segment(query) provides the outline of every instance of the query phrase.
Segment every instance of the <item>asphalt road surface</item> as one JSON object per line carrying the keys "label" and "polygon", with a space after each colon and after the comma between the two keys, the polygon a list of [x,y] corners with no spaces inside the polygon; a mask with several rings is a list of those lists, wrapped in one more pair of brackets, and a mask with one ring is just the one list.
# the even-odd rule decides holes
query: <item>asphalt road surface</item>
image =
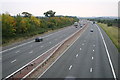
{"label": "asphalt road surface", "polygon": [[[3,78],[9,75],[23,66],[34,59],[38,56],[45,52],[46,51],[54,46],[58,43],[60,42],[75,32],[79,29],[81,29],[80,27],[76,28],[74,26],[70,26],[56,32],[50,33],[52,34],[43,35],[42,38],[43,36],[43,41],[41,42],[34,42],[34,40],[32,40],[28,42],[26,42],[16,46],[14,46],[8,49],[5,49],[2,53],[2,72],[3,72],[2,74]],[[81,22],[84,23],[86,22]]]}
{"label": "asphalt road surface", "polygon": [[[93,78],[100,78],[104,80],[106,78],[116,80],[116,76],[118,79],[118,51],[117,49],[109,38],[103,30],[95,24],[89,23],[87,30],[85,30],[85,31],[71,47],[59,58],[43,73],[45,74],[40,75],[39,78],[65,78],[65,79],[69,78],[73,78],[73,80],[75,80],[75,78],[88,78],[86,79]],[[93,29],[93,32],[90,32],[91,29]]]}

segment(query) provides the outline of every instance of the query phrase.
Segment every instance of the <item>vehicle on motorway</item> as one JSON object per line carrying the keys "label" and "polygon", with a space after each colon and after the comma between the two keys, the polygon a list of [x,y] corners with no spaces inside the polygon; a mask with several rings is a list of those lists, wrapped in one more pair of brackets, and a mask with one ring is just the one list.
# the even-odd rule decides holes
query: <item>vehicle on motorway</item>
{"label": "vehicle on motorway", "polygon": [[78,26],[78,22],[75,22],[74,25],[77,29]]}
{"label": "vehicle on motorway", "polygon": [[35,37],[35,42],[39,42],[43,41],[43,38],[41,37],[37,37],[36,39]]}
{"label": "vehicle on motorway", "polygon": [[97,22],[93,21],[93,25],[94,24]]}
{"label": "vehicle on motorway", "polygon": [[84,26],[82,25],[81,23],[80,27]]}
{"label": "vehicle on motorway", "polygon": [[90,32],[93,32],[93,29],[91,29]]}

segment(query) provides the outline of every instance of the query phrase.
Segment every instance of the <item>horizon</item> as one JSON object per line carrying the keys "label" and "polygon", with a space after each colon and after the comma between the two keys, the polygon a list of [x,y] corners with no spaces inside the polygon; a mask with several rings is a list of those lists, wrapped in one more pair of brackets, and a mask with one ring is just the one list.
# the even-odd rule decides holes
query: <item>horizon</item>
{"label": "horizon", "polygon": [[[96,0],[98,1],[94,0],[83,0],[85,1],[79,0],[51,0],[52,1],[46,0],[42,1],[36,0],[37,1],[30,0],[11,0],[12,1],[6,0],[1,0],[2,5],[1,8],[1,13],[0,11],[1,15],[3,13],[8,13],[13,16],[17,16],[15,15],[20,14],[23,12],[28,12],[32,14],[34,16],[44,16],[43,13],[49,10],[52,10],[56,12],[55,16],[56,15],[70,16],[85,17],[105,17],[103,16],[110,17],[118,17],[118,2],[120,1],[116,0]],[[28,1],[29,1],[29,5],[28,2]]]}

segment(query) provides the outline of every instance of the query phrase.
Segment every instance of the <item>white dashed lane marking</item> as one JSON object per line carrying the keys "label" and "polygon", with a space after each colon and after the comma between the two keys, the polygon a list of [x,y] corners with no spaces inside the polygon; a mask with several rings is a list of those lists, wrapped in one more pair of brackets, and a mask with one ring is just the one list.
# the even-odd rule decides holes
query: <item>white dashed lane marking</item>
{"label": "white dashed lane marking", "polygon": [[11,61],[11,63],[12,63],[16,62],[16,58],[15,60]]}
{"label": "white dashed lane marking", "polygon": [[93,68],[90,68],[90,72],[93,72]]}
{"label": "white dashed lane marking", "polygon": [[84,45],[84,44],[85,43],[81,44]]}
{"label": "white dashed lane marking", "polygon": [[94,53],[94,50],[93,51]]}
{"label": "white dashed lane marking", "polygon": [[95,57],[92,57],[92,61],[94,58]]}
{"label": "white dashed lane marking", "polygon": [[72,67],[72,64],[69,68],[70,71]]}
{"label": "white dashed lane marking", "polygon": [[76,56],[77,59],[78,55],[78,53]]}
{"label": "white dashed lane marking", "polygon": [[17,53],[21,51],[16,51],[16,53]]}
{"label": "white dashed lane marking", "polygon": [[29,52],[30,54],[33,53],[33,50]]}
{"label": "white dashed lane marking", "polygon": [[82,50],[81,47],[80,50]]}
{"label": "white dashed lane marking", "polygon": [[43,47],[42,45],[41,48]]}

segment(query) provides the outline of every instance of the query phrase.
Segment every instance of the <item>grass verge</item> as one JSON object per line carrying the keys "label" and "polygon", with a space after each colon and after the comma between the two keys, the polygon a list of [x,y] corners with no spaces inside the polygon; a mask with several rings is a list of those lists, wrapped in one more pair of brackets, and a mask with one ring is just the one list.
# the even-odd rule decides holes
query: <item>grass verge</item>
{"label": "grass verge", "polygon": [[21,42],[25,40],[32,39],[34,38],[42,35],[45,34],[52,32],[59,31],[57,30],[64,29],[66,27],[72,26],[70,25],[64,25],[64,27],[51,30],[45,31],[47,32],[33,34],[31,35],[27,35],[29,36],[25,35],[24,36],[22,35],[14,38],[8,39],[7,39],[6,43],[0,45],[0,47],[3,47],[11,45],[17,43]]}
{"label": "grass verge", "polygon": [[120,28],[113,26],[109,26],[108,28],[107,24],[99,23],[98,24],[107,34],[112,41],[118,49],[119,53],[120,51],[120,37],[118,36]]}

